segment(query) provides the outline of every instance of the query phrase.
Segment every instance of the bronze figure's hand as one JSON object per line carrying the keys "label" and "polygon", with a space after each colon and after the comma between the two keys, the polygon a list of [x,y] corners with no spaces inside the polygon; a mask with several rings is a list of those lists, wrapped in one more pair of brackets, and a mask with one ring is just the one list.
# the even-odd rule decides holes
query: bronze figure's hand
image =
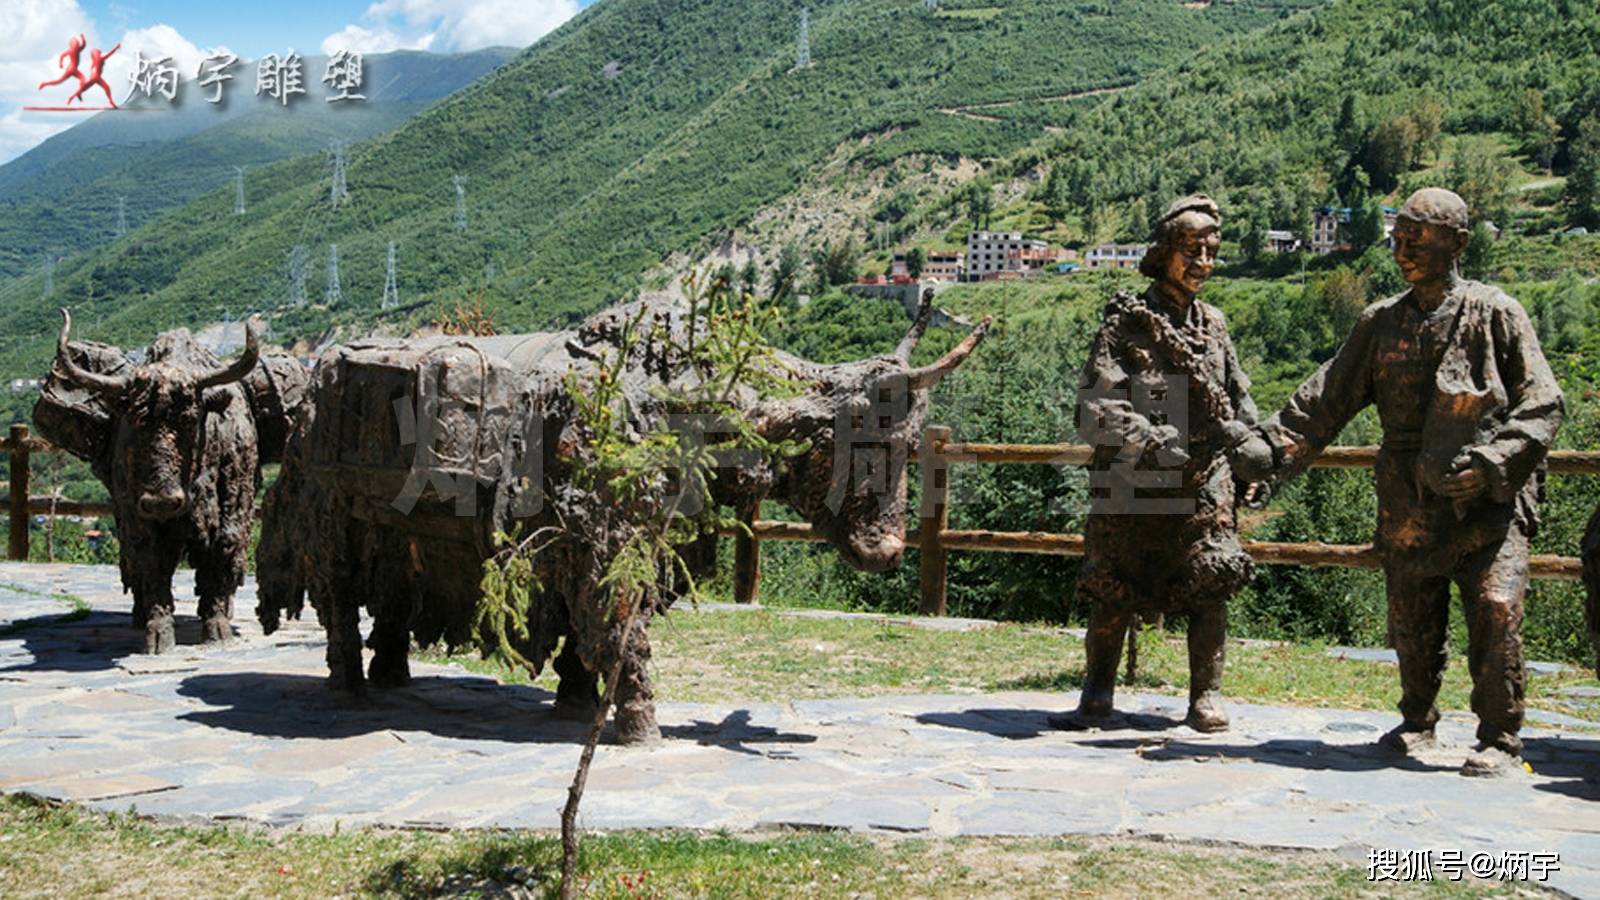
{"label": "bronze figure's hand", "polygon": [[1185,446],[1186,442],[1185,435],[1172,425],[1162,425],[1154,428],[1151,433],[1157,463],[1163,467],[1174,468],[1185,465],[1189,462],[1190,457]]}
{"label": "bronze figure's hand", "polygon": [[1270,483],[1263,481],[1250,482],[1246,487],[1243,499],[1244,506],[1254,510],[1264,509],[1270,502],[1272,495],[1272,489]]}
{"label": "bronze figure's hand", "polygon": [[1228,447],[1227,456],[1234,475],[1241,480],[1249,482],[1261,482],[1273,475],[1273,453],[1271,447],[1259,433],[1242,422],[1235,420],[1227,423],[1223,428]]}
{"label": "bronze figure's hand", "polygon": [[1471,457],[1463,456],[1454,461],[1452,471],[1443,477],[1442,484],[1444,494],[1454,500],[1469,500],[1475,498],[1485,490],[1487,482],[1481,463]]}

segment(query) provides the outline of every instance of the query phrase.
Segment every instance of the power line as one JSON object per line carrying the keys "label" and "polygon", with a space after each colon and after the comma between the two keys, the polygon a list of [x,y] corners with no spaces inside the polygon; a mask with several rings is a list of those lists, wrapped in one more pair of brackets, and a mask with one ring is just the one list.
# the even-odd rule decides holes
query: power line
{"label": "power line", "polygon": [[399,307],[399,298],[396,277],[396,256],[397,246],[395,241],[391,240],[388,244],[387,253],[385,286],[380,308],[384,310],[389,310]]}
{"label": "power line", "polygon": [[329,243],[329,253],[327,283],[324,304],[330,308],[335,306],[341,301],[341,293],[338,270],[338,264],[337,243]]}

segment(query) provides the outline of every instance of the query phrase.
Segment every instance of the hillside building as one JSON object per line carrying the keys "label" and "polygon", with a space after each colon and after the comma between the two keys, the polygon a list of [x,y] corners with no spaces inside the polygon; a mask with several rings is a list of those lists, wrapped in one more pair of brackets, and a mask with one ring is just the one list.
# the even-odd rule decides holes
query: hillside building
{"label": "hillside building", "polygon": [[1302,245],[1301,241],[1290,231],[1284,230],[1270,229],[1265,232],[1264,248],[1268,252],[1283,254],[1292,253],[1300,249]]}
{"label": "hillside building", "polygon": [[[1350,208],[1324,206],[1313,213],[1313,237],[1310,247],[1313,252],[1322,254],[1353,249],[1353,245],[1340,234],[1339,228],[1351,225],[1353,216]],[[1397,217],[1397,210],[1385,205],[1382,209],[1383,221],[1383,234],[1381,242],[1384,246],[1393,248],[1392,234]]]}
{"label": "hillside building", "polygon": [[[1049,245],[1042,241],[1024,238],[1022,234],[1014,232],[1004,233],[973,231],[968,234],[966,256],[966,273],[969,278],[980,279],[990,273],[1002,271],[1020,271],[1021,259],[1020,252],[1024,250],[1046,251]],[[1012,263],[1012,253],[1018,253],[1016,264]]]}
{"label": "hillside building", "polygon": [[[960,282],[965,270],[964,255],[958,251],[929,251],[925,255],[920,281],[927,282]],[[888,276],[892,279],[898,276],[910,276],[907,251],[896,251],[893,256]]]}
{"label": "hillside building", "polygon": [[1351,209],[1325,206],[1316,210],[1313,214],[1313,233],[1311,243],[1311,250],[1319,255],[1327,254],[1340,249],[1349,249],[1349,244],[1341,242],[1339,228],[1351,222]]}
{"label": "hillside building", "polygon": [[965,259],[963,254],[958,251],[935,251],[927,253],[922,276],[923,281],[960,282],[965,272]]}
{"label": "hillside building", "polygon": [[1075,251],[1064,248],[1026,248],[1014,251],[1008,257],[1007,269],[1030,275],[1053,269],[1060,264],[1077,259]]}
{"label": "hillside building", "polygon": [[1085,269],[1137,269],[1146,253],[1147,247],[1143,244],[1102,244],[1089,249],[1085,255]]}

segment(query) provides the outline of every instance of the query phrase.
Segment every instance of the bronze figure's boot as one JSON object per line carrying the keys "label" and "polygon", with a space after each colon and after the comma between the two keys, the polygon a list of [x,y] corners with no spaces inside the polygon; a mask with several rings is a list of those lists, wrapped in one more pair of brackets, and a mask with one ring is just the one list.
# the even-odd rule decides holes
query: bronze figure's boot
{"label": "bronze figure's boot", "polygon": [[1225,654],[1226,618],[1225,599],[1198,605],[1191,611],[1187,637],[1190,674],[1189,707],[1185,722],[1188,726],[1199,732],[1212,733],[1227,730],[1230,720],[1222,704],[1221,685]]}
{"label": "bronze figure's boot", "polygon": [[1100,718],[1112,714],[1115,687],[1124,639],[1131,615],[1108,609],[1108,604],[1099,603],[1092,612],[1085,639],[1086,659],[1085,681],[1081,692],[1077,715],[1081,717]]}

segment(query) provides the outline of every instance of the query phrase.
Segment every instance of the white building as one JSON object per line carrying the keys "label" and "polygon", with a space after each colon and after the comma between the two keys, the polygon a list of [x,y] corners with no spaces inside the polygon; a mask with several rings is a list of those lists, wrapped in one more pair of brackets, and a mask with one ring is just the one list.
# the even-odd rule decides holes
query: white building
{"label": "white building", "polygon": [[1146,253],[1148,247],[1143,244],[1104,244],[1089,249],[1085,256],[1085,269],[1137,269]]}
{"label": "white building", "polygon": [[1348,249],[1348,244],[1340,241],[1338,230],[1340,226],[1350,224],[1352,216],[1350,208],[1321,207],[1313,213],[1313,232],[1311,248],[1316,254],[1328,254],[1337,249]]}
{"label": "white building", "polygon": [[1025,239],[1021,233],[999,233],[983,231],[974,231],[969,233],[967,240],[966,267],[966,277],[977,280],[993,272],[1008,271],[1020,271],[1023,250],[1039,251],[1047,250],[1049,245],[1043,241],[1032,239]]}
{"label": "white building", "polygon": [[926,256],[922,279],[926,281],[956,282],[960,281],[964,272],[964,257],[957,251],[929,251]]}
{"label": "white building", "polygon": [[1274,229],[1268,229],[1265,233],[1265,246],[1267,251],[1280,254],[1292,253],[1301,248],[1301,243],[1291,231]]}

